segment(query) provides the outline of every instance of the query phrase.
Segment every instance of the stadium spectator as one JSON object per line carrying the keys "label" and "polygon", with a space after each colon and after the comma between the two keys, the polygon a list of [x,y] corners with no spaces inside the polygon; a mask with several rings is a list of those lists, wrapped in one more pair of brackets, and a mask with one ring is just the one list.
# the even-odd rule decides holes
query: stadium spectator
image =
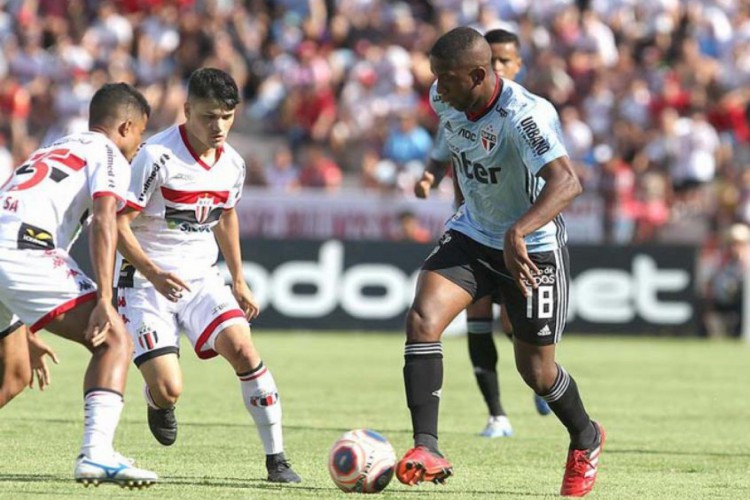
{"label": "stadium spectator", "polygon": [[398,227],[395,232],[393,239],[397,241],[409,241],[419,243],[429,243],[433,242],[433,237],[429,230],[422,225],[415,213],[410,210],[404,210],[398,214],[397,218],[398,222]]}
{"label": "stadium spectator", "polygon": [[[212,64],[230,72],[239,83],[247,104],[245,117],[238,117],[237,129],[243,133],[265,133],[289,139],[295,151],[310,139],[324,146],[347,178],[360,175],[364,151],[374,148],[382,152],[392,123],[405,111],[432,133],[437,125],[428,105],[429,63],[424,54],[439,35],[460,24],[476,26],[481,32],[496,26],[517,26],[523,49],[525,84],[531,91],[546,98],[591,129],[590,145],[583,132],[569,133],[582,175],[593,161],[590,155],[596,145],[606,144],[633,166],[638,186],[645,175],[666,172],[669,183],[677,185],[677,198],[667,197],[671,225],[686,214],[679,187],[695,181],[709,185],[732,176],[750,162],[750,127],[747,120],[750,46],[746,41],[748,8],[741,3],[719,0],[692,2],[572,2],[516,0],[509,2],[439,0],[435,2],[326,2],[322,0],[250,2],[149,2],[146,8],[136,0],[96,2],[44,2],[3,2],[0,8],[0,107],[0,129],[8,139],[7,147],[16,162],[39,144],[47,144],[86,119],[79,107],[87,92],[107,81],[130,81],[143,91],[154,109],[152,129],[160,129],[183,119],[181,107],[187,75],[200,66]],[[665,112],[673,123],[685,119],[707,133],[687,138],[665,128]],[[714,150],[717,174],[710,176],[711,162],[696,161]],[[682,139],[693,144],[683,156],[674,142]],[[272,146],[258,152],[264,164],[272,153]],[[702,208],[717,205],[701,196]],[[582,179],[590,189],[595,178]],[[714,139],[705,122],[719,135]]]}
{"label": "stadium spectator", "polygon": [[299,176],[300,184],[305,187],[316,188],[322,188],[330,191],[334,191],[340,187],[343,179],[342,172],[340,168],[331,157],[327,154],[322,146],[315,144],[309,144],[302,153],[304,160]]}
{"label": "stadium spectator", "polygon": [[299,176],[299,167],[295,164],[292,151],[287,146],[280,146],[275,150],[272,161],[265,167],[265,177],[267,185],[271,190],[286,192],[291,192],[296,190],[300,187]]}
{"label": "stadium spectator", "polygon": [[745,278],[750,269],[750,228],[746,225],[739,222],[729,227],[721,236],[721,242],[716,250],[710,251],[703,257],[701,274],[703,278],[702,291],[705,302],[703,316],[704,327],[709,336],[718,337],[729,335],[739,337],[742,326],[744,283]]}

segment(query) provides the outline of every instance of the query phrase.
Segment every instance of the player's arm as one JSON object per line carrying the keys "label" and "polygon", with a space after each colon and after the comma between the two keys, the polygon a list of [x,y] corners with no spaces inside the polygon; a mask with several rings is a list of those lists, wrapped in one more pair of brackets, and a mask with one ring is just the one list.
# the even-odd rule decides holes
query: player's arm
{"label": "player's arm", "polygon": [[248,320],[255,318],[259,312],[258,305],[244,278],[240,245],[238,219],[235,208],[224,209],[217,224],[213,230],[218,244],[226,263],[231,276],[232,284],[232,291],[239,304],[245,313]]}
{"label": "player's arm", "polygon": [[450,164],[445,161],[440,161],[434,158],[430,158],[422,175],[415,185],[414,190],[416,196],[423,199],[428,197],[432,188],[437,187],[444,177]]}
{"label": "player's arm", "polygon": [[117,215],[118,249],[122,256],[138,271],[153,284],[156,290],[171,301],[176,302],[181,298],[183,289],[189,290],[189,286],[173,273],[166,272],[157,266],[146,254],[131,229],[131,223],[141,212],[128,205]]}
{"label": "player's arm", "polygon": [[555,159],[544,165],[537,174],[545,180],[545,184],[536,200],[530,207],[505,234],[504,249],[505,263],[523,292],[528,293],[522,281],[522,277],[535,286],[535,282],[532,278],[539,270],[528,255],[524,238],[551,221],[561,213],[582,191],[582,187],[567,155]]}
{"label": "player's arm", "polygon": [[90,316],[88,325],[84,337],[95,347],[105,341],[107,332],[112,323],[120,319],[112,305],[112,294],[113,274],[117,241],[116,213],[118,200],[113,194],[104,194],[93,199],[93,208],[90,229],[89,249],[94,276],[98,287],[97,294],[97,302]]}

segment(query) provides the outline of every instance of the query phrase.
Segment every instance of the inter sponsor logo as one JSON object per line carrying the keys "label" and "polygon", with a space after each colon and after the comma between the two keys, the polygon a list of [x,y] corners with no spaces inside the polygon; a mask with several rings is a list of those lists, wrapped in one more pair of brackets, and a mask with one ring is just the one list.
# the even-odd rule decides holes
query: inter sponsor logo
{"label": "inter sponsor logo", "polygon": [[549,151],[551,147],[547,139],[542,136],[538,126],[532,117],[528,117],[520,122],[520,129],[529,147],[534,151],[537,156],[539,156]]}

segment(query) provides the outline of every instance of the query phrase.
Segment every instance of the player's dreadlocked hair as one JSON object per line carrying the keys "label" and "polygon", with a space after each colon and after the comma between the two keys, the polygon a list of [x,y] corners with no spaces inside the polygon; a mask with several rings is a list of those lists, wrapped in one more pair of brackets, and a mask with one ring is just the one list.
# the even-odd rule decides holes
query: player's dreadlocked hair
{"label": "player's dreadlocked hair", "polygon": [[446,33],[439,38],[430,51],[430,56],[446,61],[457,60],[461,60],[461,56],[468,51],[472,50],[478,42],[487,43],[479,32],[472,28],[468,27],[458,27]]}
{"label": "player's dreadlocked hair", "polygon": [[520,47],[520,42],[518,36],[512,32],[501,29],[495,29],[487,32],[484,36],[488,43],[493,44],[500,44],[511,43],[515,45],[516,47]]}
{"label": "player's dreadlocked hair", "polygon": [[194,71],[190,76],[188,83],[188,99],[193,98],[204,100],[214,100],[220,103],[226,109],[231,110],[235,108],[240,101],[237,84],[231,76],[225,72],[219,69],[206,67]]}
{"label": "player's dreadlocked hair", "polygon": [[120,113],[126,113],[132,110],[149,117],[151,109],[146,99],[139,91],[129,84],[120,82],[121,83],[109,83],[104,85],[98,89],[92,98],[89,107],[89,127],[105,125],[111,120],[120,117]]}

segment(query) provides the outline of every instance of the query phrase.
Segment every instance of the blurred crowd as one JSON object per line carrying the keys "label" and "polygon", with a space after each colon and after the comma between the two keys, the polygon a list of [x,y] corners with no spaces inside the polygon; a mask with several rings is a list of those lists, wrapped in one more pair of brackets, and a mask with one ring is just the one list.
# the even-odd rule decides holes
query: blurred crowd
{"label": "blurred crowd", "polygon": [[[155,110],[149,127],[160,129],[181,120],[186,76],[204,64],[229,71],[240,85],[245,101],[238,127],[278,139],[271,155],[248,158],[248,183],[290,192],[305,186],[334,191],[347,182],[368,191],[410,194],[432,145],[436,119],[429,106],[428,93],[432,80],[427,52],[438,36],[457,25],[470,25],[482,32],[501,27],[519,35],[524,68],[518,80],[532,91],[549,99],[559,109],[566,146],[588,193],[598,193],[604,202],[605,240],[620,243],[684,238],[686,234],[718,235],[735,222],[750,222],[750,3],[739,0],[244,0],[0,0],[0,167],[17,164],[38,145],[86,126],[86,108],[93,91],[105,81],[128,81],[142,89]],[[449,180],[438,191],[451,197]]]}

